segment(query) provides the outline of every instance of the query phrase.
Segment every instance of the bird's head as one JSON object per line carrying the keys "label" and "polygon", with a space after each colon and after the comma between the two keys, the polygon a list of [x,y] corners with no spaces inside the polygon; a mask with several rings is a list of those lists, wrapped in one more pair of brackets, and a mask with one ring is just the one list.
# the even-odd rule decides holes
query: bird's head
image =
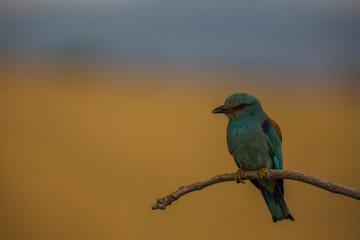
{"label": "bird's head", "polygon": [[255,117],[262,118],[266,116],[262,108],[260,101],[256,98],[246,93],[236,93],[227,97],[225,101],[224,105],[220,106],[216,108],[212,111],[213,114],[218,113],[223,113],[227,115],[231,119],[240,119],[248,117]]}

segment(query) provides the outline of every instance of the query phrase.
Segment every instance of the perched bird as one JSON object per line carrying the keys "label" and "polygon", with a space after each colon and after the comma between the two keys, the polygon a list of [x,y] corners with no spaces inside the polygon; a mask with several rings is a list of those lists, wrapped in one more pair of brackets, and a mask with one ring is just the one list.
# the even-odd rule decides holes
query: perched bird
{"label": "perched bird", "polygon": [[236,173],[235,181],[242,183],[243,171],[258,171],[261,176],[261,179],[251,181],[261,192],[271,214],[274,222],[284,219],[294,220],[284,200],[284,195],[283,180],[263,179],[266,173],[267,169],[283,169],[282,148],[282,135],[278,124],[267,115],[262,108],[260,101],[256,98],[246,93],[236,93],[231,95],[225,100],[225,104],[214,109],[211,113],[224,113],[229,118],[229,122],[227,126],[227,143],[230,154],[232,155],[239,169]]}

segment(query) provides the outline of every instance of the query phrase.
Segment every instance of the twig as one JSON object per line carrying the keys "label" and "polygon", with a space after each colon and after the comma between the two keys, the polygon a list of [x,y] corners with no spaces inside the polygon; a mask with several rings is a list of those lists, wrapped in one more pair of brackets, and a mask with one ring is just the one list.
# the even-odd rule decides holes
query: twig
{"label": "twig", "polygon": [[[321,178],[305,173],[299,171],[287,170],[277,170],[269,169],[266,173],[265,179],[289,179],[298,181],[310,184],[323,189],[327,190],[331,192],[340,194],[360,200],[360,190],[343,185],[331,182]],[[177,200],[184,195],[191,192],[196,190],[200,190],[206,187],[217,183],[229,181],[234,181],[235,173],[227,173],[223,174],[217,175],[207,180],[181,187],[177,190],[171,194],[165,197],[158,198],[156,203],[152,205],[152,210],[159,209],[164,210],[169,205],[173,202]],[[261,177],[256,171],[250,171],[248,172],[244,172],[243,180],[258,179]]]}

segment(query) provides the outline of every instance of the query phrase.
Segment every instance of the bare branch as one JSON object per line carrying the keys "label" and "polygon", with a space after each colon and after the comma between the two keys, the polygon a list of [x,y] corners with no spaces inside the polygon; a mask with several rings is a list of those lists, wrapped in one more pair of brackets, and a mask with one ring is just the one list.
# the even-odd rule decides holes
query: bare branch
{"label": "bare branch", "polygon": [[[331,192],[340,194],[360,200],[360,190],[343,185],[331,182],[321,178],[305,173],[299,171],[287,170],[277,170],[269,169],[266,173],[265,179],[289,179],[298,181],[310,184],[323,189],[327,190]],[[171,194],[165,197],[158,198],[156,203],[152,205],[152,210],[159,209],[164,210],[169,205],[173,202],[177,200],[184,195],[191,192],[196,190],[200,190],[211,185],[222,182],[230,181],[234,181],[235,173],[227,173],[223,174],[217,175],[207,180],[181,187],[177,190]],[[244,172],[243,180],[259,179],[260,175],[255,171],[251,171],[247,172]]]}

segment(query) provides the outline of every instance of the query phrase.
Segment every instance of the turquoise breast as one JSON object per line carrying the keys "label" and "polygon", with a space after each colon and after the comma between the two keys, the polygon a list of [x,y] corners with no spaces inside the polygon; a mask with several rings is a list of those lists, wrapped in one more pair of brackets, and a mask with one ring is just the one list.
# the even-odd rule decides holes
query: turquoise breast
{"label": "turquoise breast", "polygon": [[227,141],[229,150],[239,168],[242,168],[246,171],[253,171],[265,167],[269,168],[273,168],[273,162],[269,153],[269,148],[266,137],[260,124],[256,124],[252,122],[246,121],[236,121],[230,120],[227,129]]}

